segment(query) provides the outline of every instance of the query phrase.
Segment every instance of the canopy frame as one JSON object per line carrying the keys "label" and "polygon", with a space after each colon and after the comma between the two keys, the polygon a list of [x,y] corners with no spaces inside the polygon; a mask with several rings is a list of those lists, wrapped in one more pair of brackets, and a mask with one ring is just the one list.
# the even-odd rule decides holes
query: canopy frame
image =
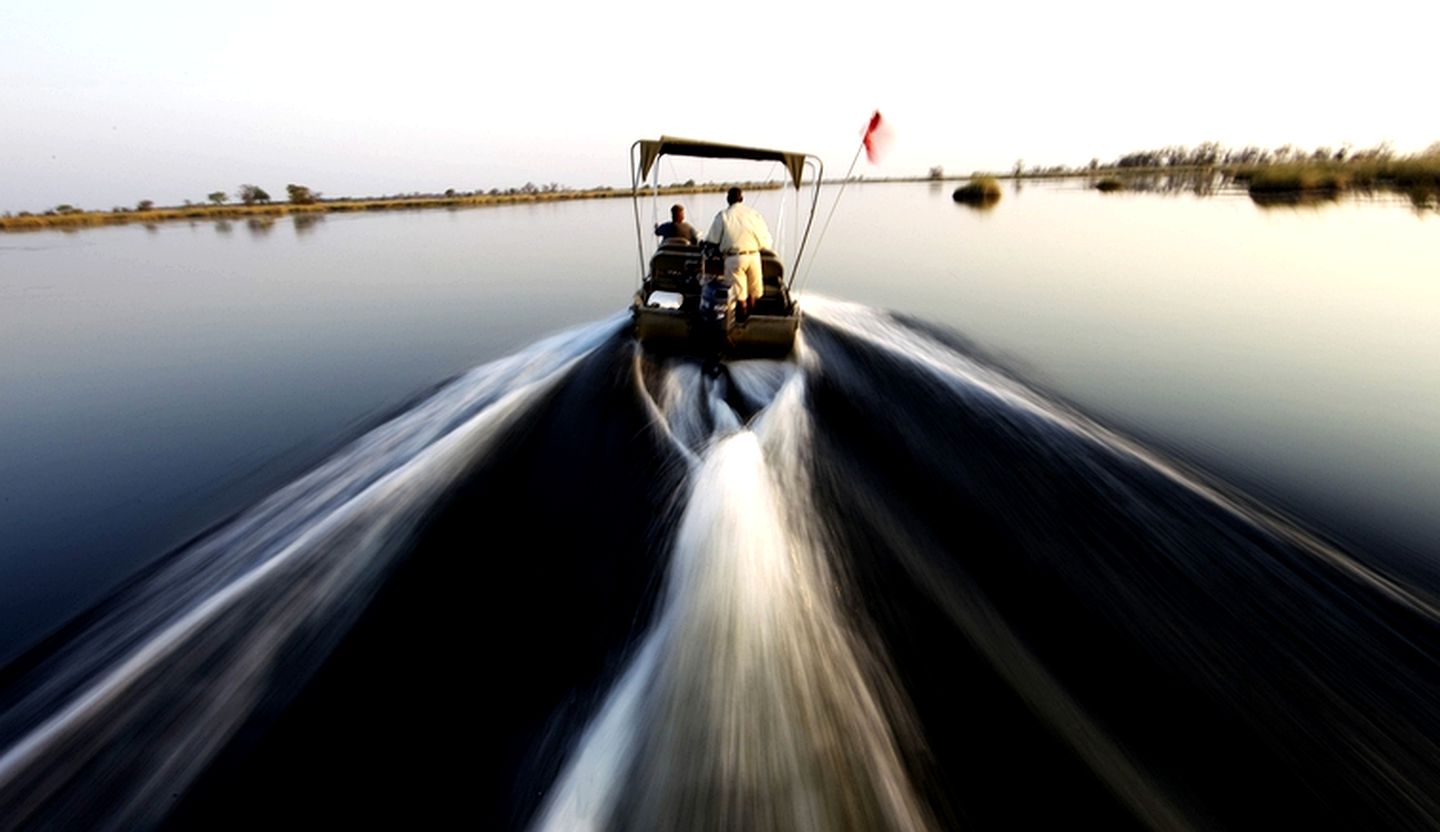
{"label": "canopy frame", "polygon": [[730,159],[779,162],[785,167],[794,188],[799,192],[806,178],[806,171],[811,171],[814,190],[809,213],[798,249],[788,271],[787,291],[792,287],[810,234],[818,205],[820,185],[823,178],[823,162],[812,154],[736,145],[666,136],[655,140],[641,139],[633,143],[631,149],[632,197],[636,226],[640,275],[643,282],[645,269],[644,234],[640,218],[639,199],[645,181],[653,168],[657,175],[653,196],[658,200],[658,160],[665,156],[681,156],[699,158]]}

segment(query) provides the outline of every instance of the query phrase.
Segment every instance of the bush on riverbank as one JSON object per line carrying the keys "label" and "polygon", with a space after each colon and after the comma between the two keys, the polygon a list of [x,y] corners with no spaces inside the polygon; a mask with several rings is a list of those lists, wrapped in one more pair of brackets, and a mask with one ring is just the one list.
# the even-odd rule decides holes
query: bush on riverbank
{"label": "bush on riverbank", "polygon": [[973,205],[991,205],[1001,198],[1002,191],[998,180],[993,177],[977,177],[965,185],[956,189],[953,194],[953,199],[957,202]]}
{"label": "bush on riverbank", "polygon": [[1107,193],[1124,190],[1126,187],[1123,181],[1116,178],[1105,178],[1098,181],[1094,186],[1097,190]]}

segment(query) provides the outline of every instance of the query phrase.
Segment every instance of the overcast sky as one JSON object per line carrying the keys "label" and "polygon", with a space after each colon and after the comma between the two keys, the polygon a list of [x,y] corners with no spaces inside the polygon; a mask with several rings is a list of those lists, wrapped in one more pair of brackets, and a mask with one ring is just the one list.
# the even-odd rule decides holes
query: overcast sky
{"label": "overcast sky", "polygon": [[837,4],[687,2],[623,3],[266,2],[229,3],[0,0],[0,210],[42,210],[62,202],[100,209],[148,198],[167,205],[254,182],[276,194],[293,181],[334,196],[519,186],[529,181],[577,186],[628,184],[627,151],[633,139],[668,134],[818,153],[832,174],[844,173],[870,111],[879,108],[894,129],[894,145],[881,166],[860,165],[867,175],[920,174],[934,164],[956,173],[1026,164],[1075,164],[1166,144],[1371,145],[1387,139],[1406,152],[1440,141],[1440,118],[1429,96],[1436,70],[1433,38],[1440,11],[1435,2],[1346,4],[1238,2],[1176,3],[867,3],[847,13]]}

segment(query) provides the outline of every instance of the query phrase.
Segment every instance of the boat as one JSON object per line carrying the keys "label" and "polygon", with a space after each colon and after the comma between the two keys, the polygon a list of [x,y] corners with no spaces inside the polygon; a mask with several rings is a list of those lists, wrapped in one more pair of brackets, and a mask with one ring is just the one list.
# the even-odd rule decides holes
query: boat
{"label": "boat", "polygon": [[[657,140],[638,139],[631,147],[632,195],[641,268],[640,288],[635,293],[631,309],[635,335],[646,351],[740,358],[759,357],[784,357],[792,351],[801,320],[801,309],[792,294],[794,278],[814,221],[824,164],[815,155],[663,136]],[[715,279],[723,276],[723,256],[713,245],[672,238],[661,241],[646,261],[646,242],[655,236],[641,221],[640,201],[652,170],[657,181],[649,188],[657,204],[662,192],[658,184],[659,159],[666,156],[748,160],[781,163],[789,181],[780,187],[794,186],[798,215],[804,185],[813,185],[808,214],[788,272],[778,253],[761,249],[764,295],[756,301],[752,313],[742,319],[737,316],[725,281]]]}

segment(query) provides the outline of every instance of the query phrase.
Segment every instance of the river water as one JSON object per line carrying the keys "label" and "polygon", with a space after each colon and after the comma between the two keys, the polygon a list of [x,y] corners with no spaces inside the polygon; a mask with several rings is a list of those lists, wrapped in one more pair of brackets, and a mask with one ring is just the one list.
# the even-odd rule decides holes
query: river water
{"label": "river water", "polygon": [[[494,783],[472,799],[480,818],[549,828],[943,828],[967,820],[1006,824],[1054,820],[1011,799],[1038,785],[1094,818],[1166,826],[1265,816],[1273,821],[1433,819],[1432,614],[1440,558],[1440,280],[1427,256],[1440,219],[1383,199],[1303,208],[1258,208],[1241,194],[1102,195],[1066,183],[1009,190],[995,208],[976,212],[933,185],[853,185],[799,278],[811,312],[798,362],[737,364],[720,382],[703,382],[692,366],[639,359],[617,317],[637,281],[634,221],[628,200],[9,236],[0,241],[0,658],[21,655],[8,671],[0,791],[16,816],[96,825],[155,822],[175,783],[198,782],[176,822],[213,826],[255,789],[284,789],[272,772],[308,761],[331,772],[309,795],[316,823],[333,819],[335,796],[372,777],[398,819],[418,817],[424,776],[456,787],[459,774],[338,763],[349,734],[332,716],[356,679],[441,734],[443,713],[479,746],[467,775]],[[457,663],[474,670],[466,642],[508,692],[490,720],[464,714]],[[383,720],[366,755],[439,750]],[[93,771],[128,771],[97,824]],[[946,708],[946,696],[991,710],[988,727]],[[773,219],[789,215],[775,192],[751,199]],[[686,197],[693,218],[718,209],[719,196]],[[1340,788],[1311,818],[1295,801]],[[401,653],[381,634],[399,626],[412,639]],[[308,718],[255,717],[274,702]],[[1344,741],[1308,736],[1345,725]]]}

